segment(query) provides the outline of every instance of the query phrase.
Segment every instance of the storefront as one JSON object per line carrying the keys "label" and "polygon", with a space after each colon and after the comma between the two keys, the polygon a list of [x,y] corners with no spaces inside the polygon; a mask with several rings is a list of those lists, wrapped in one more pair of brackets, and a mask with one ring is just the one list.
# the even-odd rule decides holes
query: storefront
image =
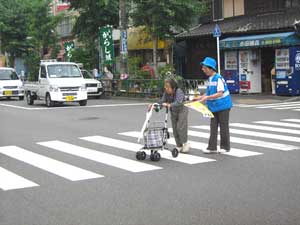
{"label": "storefront", "polygon": [[275,65],[276,75],[276,81],[275,86],[277,95],[300,95],[300,37],[295,34],[295,32],[283,32],[285,33],[280,33],[234,37],[230,37],[220,41],[220,47],[224,54],[224,76],[231,92],[234,93],[254,93],[271,92],[272,81],[271,74],[271,70]]}

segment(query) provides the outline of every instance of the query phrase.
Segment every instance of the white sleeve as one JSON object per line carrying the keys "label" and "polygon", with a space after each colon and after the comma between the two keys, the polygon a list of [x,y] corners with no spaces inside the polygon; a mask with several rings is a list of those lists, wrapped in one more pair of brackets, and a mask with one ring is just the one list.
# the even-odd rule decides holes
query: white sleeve
{"label": "white sleeve", "polygon": [[217,92],[223,91],[223,93],[225,89],[223,81],[221,78],[219,78],[217,84]]}

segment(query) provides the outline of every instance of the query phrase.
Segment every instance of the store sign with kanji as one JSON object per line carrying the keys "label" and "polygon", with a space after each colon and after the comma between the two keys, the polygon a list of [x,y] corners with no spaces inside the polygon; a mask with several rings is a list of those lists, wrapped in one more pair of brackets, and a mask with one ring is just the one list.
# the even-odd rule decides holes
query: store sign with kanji
{"label": "store sign with kanji", "polygon": [[100,27],[100,45],[102,48],[104,60],[104,64],[108,65],[113,64],[114,60],[114,48],[113,37],[113,33],[112,35],[113,30],[111,26]]}

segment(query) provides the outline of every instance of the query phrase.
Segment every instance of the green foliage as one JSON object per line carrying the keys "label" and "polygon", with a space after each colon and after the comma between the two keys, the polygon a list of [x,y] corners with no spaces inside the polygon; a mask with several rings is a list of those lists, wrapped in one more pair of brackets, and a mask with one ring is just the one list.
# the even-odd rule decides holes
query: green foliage
{"label": "green foliage", "polygon": [[57,24],[59,20],[59,17],[53,17],[49,11],[49,6],[50,0],[0,0],[0,35],[2,51],[9,53],[10,57],[10,66],[14,66],[13,63],[15,57],[25,57],[27,65],[30,69],[31,74],[36,72],[36,62],[40,60],[43,55],[45,49],[55,47],[57,40],[55,30]]}
{"label": "green foliage", "polygon": [[135,26],[145,26],[146,30],[152,35],[155,35],[160,38],[168,38],[173,37],[174,33],[181,31],[183,29],[187,29],[193,21],[195,17],[199,16],[206,9],[205,4],[202,4],[203,1],[195,0],[163,0],[165,1],[149,0],[146,1],[142,0],[133,0],[134,4],[134,7],[130,15]]}
{"label": "green foliage", "polygon": [[[91,54],[91,49],[83,47],[77,47],[79,48],[75,48],[72,52],[72,61],[74,62],[81,63],[83,64],[83,68],[89,70],[93,70],[91,69],[97,68],[97,60],[99,59],[92,56],[97,56],[97,53]],[[95,62],[96,60],[96,64],[95,66]]]}
{"label": "green foliage", "polygon": [[158,68],[159,76],[161,79],[165,79],[166,77],[174,74],[175,72],[175,68],[171,65],[165,65],[167,66],[160,67]]}
{"label": "green foliage", "polygon": [[141,69],[142,61],[143,61],[142,57],[129,57],[128,60],[128,71],[129,75],[134,77]]}
{"label": "green foliage", "polygon": [[90,0],[71,0],[71,7],[76,10],[80,11],[80,14],[74,26],[73,31],[83,43],[89,42],[93,42],[98,39],[99,26],[100,27],[107,25],[111,25],[115,27],[119,26],[118,25],[119,15],[118,7],[119,1],[117,0],[96,0],[98,1]]}

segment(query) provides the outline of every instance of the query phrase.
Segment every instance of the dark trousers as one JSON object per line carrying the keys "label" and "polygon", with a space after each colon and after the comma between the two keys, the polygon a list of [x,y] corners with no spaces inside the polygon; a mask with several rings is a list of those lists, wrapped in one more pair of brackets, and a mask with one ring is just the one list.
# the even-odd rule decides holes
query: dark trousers
{"label": "dark trousers", "polygon": [[229,123],[229,117],[230,109],[222,111],[213,113],[215,118],[211,118],[210,127],[210,135],[208,149],[211,150],[217,150],[218,127],[220,126],[220,132],[221,140],[220,147],[221,149],[230,150],[230,142]]}
{"label": "dark trousers", "polygon": [[177,147],[181,147],[187,142],[188,136],[187,138],[188,128],[188,110],[186,107],[182,107],[180,110],[172,111],[171,112],[171,119],[173,131],[173,133],[176,143]]}

